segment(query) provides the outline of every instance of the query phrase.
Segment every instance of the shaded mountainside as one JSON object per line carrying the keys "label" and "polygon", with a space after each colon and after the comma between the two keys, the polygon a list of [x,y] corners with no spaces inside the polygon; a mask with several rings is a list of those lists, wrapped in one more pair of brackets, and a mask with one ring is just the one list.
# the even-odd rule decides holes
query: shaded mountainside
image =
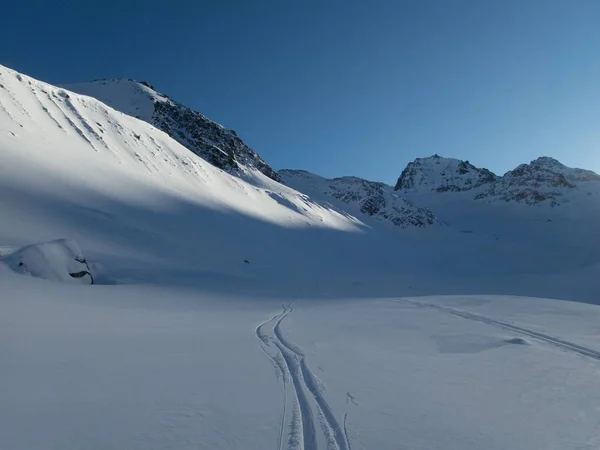
{"label": "shaded mountainside", "polygon": [[435,215],[428,209],[398,195],[393,191],[392,187],[380,182],[374,182],[355,177],[344,177],[329,179],[301,170],[281,170],[279,173],[284,182],[291,187],[306,193],[312,197],[336,203],[356,217],[367,216],[382,222],[388,222],[399,228],[422,227],[427,227],[437,222]]}
{"label": "shaded mountainside", "polygon": [[236,174],[245,167],[258,170],[273,180],[281,181],[276,172],[255,152],[244,143],[233,130],[227,129],[197,112],[180,103],[174,101],[166,95],[158,93],[150,84],[127,79],[109,79],[84,83],[65,85],[66,89],[95,98],[117,110],[145,121],[163,131],[194,153],[215,166],[231,174]]}
{"label": "shaded mountainside", "polygon": [[486,184],[493,183],[498,177],[487,169],[475,167],[467,161],[462,161],[457,159],[441,157],[437,154],[426,158],[419,158],[408,164],[401,174],[394,188],[395,191],[416,192],[453,192],[470,190]]}

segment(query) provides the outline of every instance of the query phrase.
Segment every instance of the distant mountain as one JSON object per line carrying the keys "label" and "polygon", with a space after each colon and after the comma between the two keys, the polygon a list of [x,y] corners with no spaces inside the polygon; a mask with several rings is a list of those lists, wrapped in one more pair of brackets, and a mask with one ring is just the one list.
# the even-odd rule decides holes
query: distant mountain
{"label": "distant mountain", "polygon": [[402,228],[419,227],[426,227],[434,224],[438,221],[432,211],[400,196],[394,192],[393,188],[383,183],[370,181],[355,177],[344,177],[329,179],[301,170],[282,170],[278,173],[288,186],[305,193],[314,198],[331,202],[364,221],[365,217],[370,218]]}
{"label": "distant mountain", "polygon": [[121,112],[138,118],[153,125],[167,134],[194,153],[215,166],[231,174],[235,174],[245,167],[256,169],[273,180],[280,181],[276,172],[255,152],[240,139],[234,131],[225,128],[201,114],[157,91],[146,82],[139,82],[129,79],[106,79],[85,83],[64,85],[63,87],[74,92],[93,97]]}
{"label": "distant mountain", "polygon": [[408,164],[399,177],[393,190],[409,192],[449,192],[464,191],[473,189],[486,184],[492,183],[498,178],[495,174],[485,168],[478,168],[468,162],[452,158],[444,158],[436,154],[430,157],[419,158]]}
{"label": "distant mountain", "polygon": [[555,206],[568,201],[566,193],[590,182],[595,183],[600,182],[600,175],[588,170],[572,168],[567,167],[555,159],[548,157],[541,157],[527,164],[521,164],[515,169],[508,172],[476,196],[476,199],[511,201],[533,205],[543,203]]}

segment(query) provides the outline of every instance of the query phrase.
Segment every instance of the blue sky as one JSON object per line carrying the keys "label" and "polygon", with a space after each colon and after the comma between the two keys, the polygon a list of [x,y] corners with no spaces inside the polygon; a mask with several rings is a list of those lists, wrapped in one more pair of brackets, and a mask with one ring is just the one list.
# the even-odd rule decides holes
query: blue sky
{"label": "blue sky", "polygon": [[600,0],[517,0],[275,1],[134,1],[23,1],[2,7],[0,22],[0,63],[40,79],[56,84],[111,77],[145,79],[159,90],[234,130],[275,168],[302,168],[327,176],[354,175],[393,183],[407,162],[417,157],[435,154],[461,158],[500,173],[542,155],[554,156],[566,164],[600,170]]}

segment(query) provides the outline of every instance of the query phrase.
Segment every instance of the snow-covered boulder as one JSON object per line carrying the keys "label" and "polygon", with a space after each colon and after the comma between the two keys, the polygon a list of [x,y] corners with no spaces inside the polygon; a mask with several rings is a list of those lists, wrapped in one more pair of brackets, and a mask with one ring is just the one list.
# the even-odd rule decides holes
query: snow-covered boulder
{"label": "snow-covered boulder", "polygon": [[415,192],[453,192],[470,190],[495,181],[498,177],[486,168],[478,168],[468,162],[452,158],[445,158],[436,154],[430,157],[416,159],[407,165],[400,175],[394,188],[396,191]]}
{"label": "snow-covered boulder", "polygon": [[53,241],[35,244],[24,247],[0,258],[9,268],[18,273],[40,278],[74,284],[93,284],[93,277],[86,260],[76,242],[66,239],[59,239]]}

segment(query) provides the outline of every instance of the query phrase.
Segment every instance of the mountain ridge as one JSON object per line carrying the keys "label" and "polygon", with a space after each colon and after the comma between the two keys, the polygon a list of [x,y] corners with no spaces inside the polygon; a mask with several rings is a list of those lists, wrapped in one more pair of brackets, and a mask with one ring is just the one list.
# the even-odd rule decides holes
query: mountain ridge
{"label": "mountain ridge", "polygon": [[151,124],[163,131],[195,154],[217,167],[231,174],[238,174],[246,168],[256,169],[275,181],[281,181],[275,171],[253,150],[244,143],[234,130],[228,129],[181,103],[173,100],[167,95],[158,92],[146,81],[139,82],[132,79],[120,79],[102,79],[87,83],[64,84],[62,87],[77,93],[95,98],[125,114],[133,116]]}

